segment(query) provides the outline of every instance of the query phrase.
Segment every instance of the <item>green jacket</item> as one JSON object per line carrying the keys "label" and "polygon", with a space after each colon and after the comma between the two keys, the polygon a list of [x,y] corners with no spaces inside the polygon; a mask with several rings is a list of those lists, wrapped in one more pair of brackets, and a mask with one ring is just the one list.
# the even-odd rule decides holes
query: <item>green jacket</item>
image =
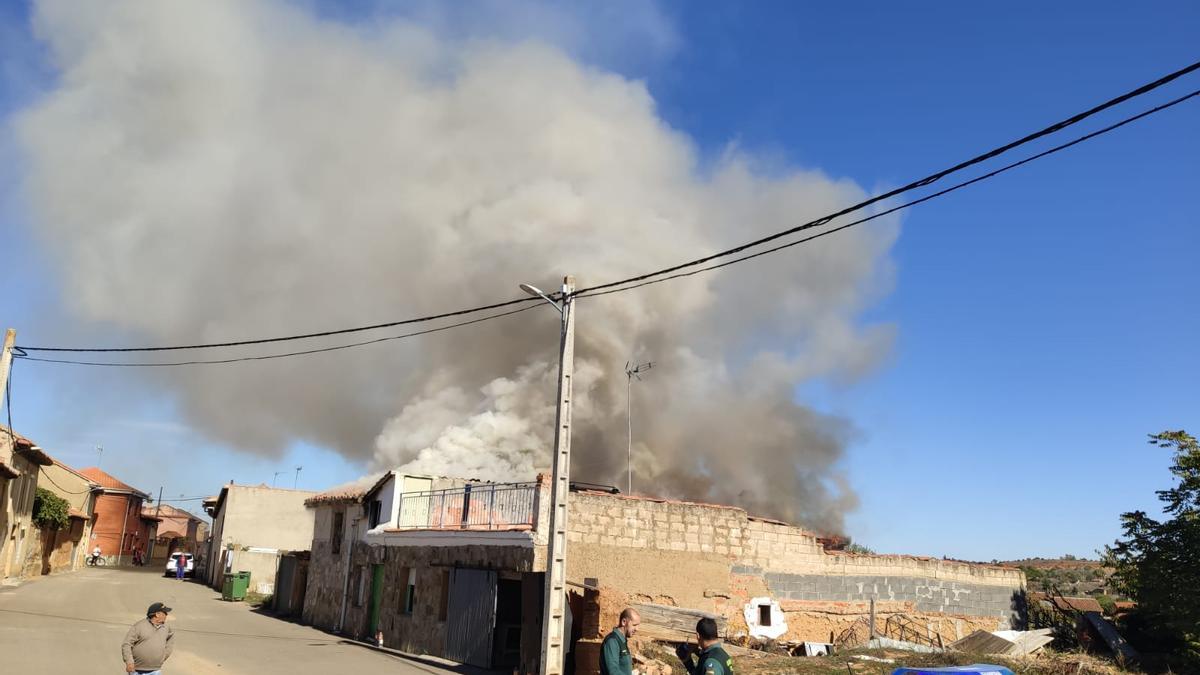
{"label": "green jacket", "polygon": [[731,658],[718,642],[700,652],[698,664],[689,654],[683,659],[685,668],[690,675],[733,675],[733,663]]}
{"label": "green jacket", "polygon": [[632,675],[632,657],[628,647],[627,639],[619,627],[615,629],[603,640],[599,663],[601,675]]}

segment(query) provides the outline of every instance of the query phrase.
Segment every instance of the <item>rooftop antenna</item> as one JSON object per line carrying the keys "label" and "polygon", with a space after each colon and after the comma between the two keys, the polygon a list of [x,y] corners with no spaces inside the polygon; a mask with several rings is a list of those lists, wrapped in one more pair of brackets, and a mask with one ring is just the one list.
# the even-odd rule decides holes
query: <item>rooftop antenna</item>
{"label": "rooftop antenna", "polygon": [[627,450],[627,494],[632,494],[632,471],[631,458],[632,436],[631,407],[631,388],[633,379],[642,380],[640,374],[649,370],[654,366],[654,362],[647,362],[635,365],[631,362],[627,362],[625,366],[625,372],[627,376],[627,427],[628,431]]}
{"label": "rooftop antenna", "polygon": [[281,474],[286,473],[286,471],[276,471],[274,473],[272,487],[276,487],[277,481],[278,476]]}
{"label": "rooftop antenna", "polygon": [[97,463],[97,468],[100,468],[102,459],[103,449],[98,443],[96,446],[96,450],[98,454]]}
{"label": "rooftop antenna", "polygon": [[298,478],[303,468],[302,466],[297,466],[295,469],[294,485],[293,487],[295,490],[298,485]]}

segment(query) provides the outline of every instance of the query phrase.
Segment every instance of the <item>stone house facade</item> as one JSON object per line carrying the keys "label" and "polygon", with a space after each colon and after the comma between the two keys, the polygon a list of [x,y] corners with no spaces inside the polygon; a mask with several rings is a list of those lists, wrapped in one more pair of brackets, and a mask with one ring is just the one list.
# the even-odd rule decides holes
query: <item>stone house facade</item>
{"label": "stone house facade", "polygon": [[33,504],[42,468],[53,464],[53,460],[31,440],[14,432],[7,427],[0,425],[0,580],[20,579],[40,572],[40,538],[32,521]]}
{"label": "stone house facade", "polygon": [[[779,522],[752,517],[741,508],[637,497],[575,488],[569,499],[567,566],[572,639],[568,654],[579,674],[595,672],[600,641],[625,605],[650,604],[691,609],[722,616],[729,635],[762,635],[791,640],[825,642],[864,619],[873,600],[880,626],[897,615],[932,635],[954,640],[980,628],[1021,627],[1024,614],[1024,577],[1018,569],[909,556],[857,555],[829,549],[815,533]],[[313,625],[363,639],[382,638],[385,645],[484,667],[530,673],[538,671],[549,493],[547,476],[526,484],[496,484],[391,474],[386,474],[371,487],[320,495],[306,502],[316,517],[303,619]]]}

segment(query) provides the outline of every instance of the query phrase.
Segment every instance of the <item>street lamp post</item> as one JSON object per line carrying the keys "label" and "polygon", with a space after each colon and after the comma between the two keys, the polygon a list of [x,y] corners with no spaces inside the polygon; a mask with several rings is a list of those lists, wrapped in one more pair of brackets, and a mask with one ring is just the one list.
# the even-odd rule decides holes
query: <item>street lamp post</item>
{"label": "street lamp post", "polygon": [[559,675],[563,672],[566,640],[570,637],[565,634],[566,592],[566,537],[568,508],[571,429],[571,409],[575,315],[573,310],[574,278],[568,275],[564,279],[558,303],[536,288],[527,284],[520,284],[521,289],[548,302],[560,312],[561,320],[559,376],[550,506],[550,529],[548,538],[540,668],[541,675]]}

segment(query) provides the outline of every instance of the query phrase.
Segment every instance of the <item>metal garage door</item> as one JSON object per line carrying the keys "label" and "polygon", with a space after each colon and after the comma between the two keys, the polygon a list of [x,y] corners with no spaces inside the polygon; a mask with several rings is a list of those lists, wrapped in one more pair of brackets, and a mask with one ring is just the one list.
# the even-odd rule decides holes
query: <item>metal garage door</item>
{"label": "metal garage door", "polygon": [[497,577],[494,571],[455,568],[451,571],[447,618],[446,657],[451,660],[484,668],[490,668],[497,589]]}

